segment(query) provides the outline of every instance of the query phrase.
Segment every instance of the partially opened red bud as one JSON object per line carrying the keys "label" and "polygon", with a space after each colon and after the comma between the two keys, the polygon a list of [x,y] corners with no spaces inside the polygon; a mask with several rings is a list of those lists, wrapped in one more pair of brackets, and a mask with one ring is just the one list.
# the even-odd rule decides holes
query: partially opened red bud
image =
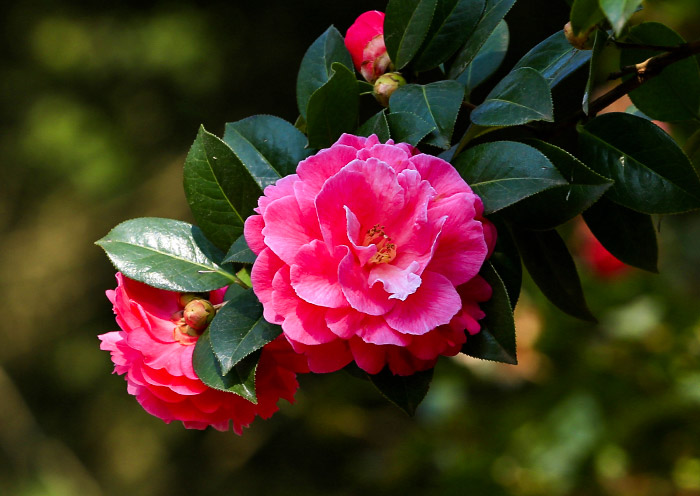
{"label": "partially opened red bud", "polygon": [[347,31],[345,39],[345,44],[356,68],[368,82],[373,83],[391,67],[391,62],[387,53],[383,35],[384,13],[377,11],[370,11],[364,13],[357,18],[355,22]]}

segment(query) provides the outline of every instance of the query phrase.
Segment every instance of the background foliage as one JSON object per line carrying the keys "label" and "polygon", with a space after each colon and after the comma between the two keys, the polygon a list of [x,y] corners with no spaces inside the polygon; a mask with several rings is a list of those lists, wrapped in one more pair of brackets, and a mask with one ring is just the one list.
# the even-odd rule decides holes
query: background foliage
{"label": "background foliage", "polygon": [[[221,137],[224,123],[263,113],[296,119],[295,85],[298,66],[307,47],[332,23],[343,33],[361,11],[385,8],[385,2],[354,2],[345,6],[312,1],[241,4],[237,2],[121,3],[106,9],[84,1],[30,1],[3,4],[0,119],[0,229],[3,241],[0,274],[3,321],[0,359],[0,494],[27,495],[208,494],[235,491],[241,494],[287,494],[290,486],[302,494],[443,494],[590,495],[700,495],[700,321],[696,303],[700,294],[700,220],[696,214],[661,219],[659,276],[636,271],[618,279],[601,281],[579,262],[588,303],[600,323],[586,323],[567,317],[526,286],[516,313],[519,365],[515,367],[472,360],[441,361],[428,396],[412,420],[380,398],[371,386],[340,374],[302,377],[296,404],[266,422],[257,422],[242,435],[187,431],[147,415],[126,392],[123,379],[109,374],[113,365],[99,348],[96,334],[117,328],[103,291],[115,285],[111,268],[92,242],[126,217],[169,217],[191,222],[182,188],[182,164],[199,124]],[[495,79],[502,78],[533,45],[564,26],[570,8],[564,0],[519,0],[507,17],[511,47]],[[694,0],[647,1],[647,18],[669,23],[687,39],[697,39],[700,16]],[[576,226],[570,224],[569,246],[576,246]],[[679,142],[685,139],[682,128],[673,129]]]}

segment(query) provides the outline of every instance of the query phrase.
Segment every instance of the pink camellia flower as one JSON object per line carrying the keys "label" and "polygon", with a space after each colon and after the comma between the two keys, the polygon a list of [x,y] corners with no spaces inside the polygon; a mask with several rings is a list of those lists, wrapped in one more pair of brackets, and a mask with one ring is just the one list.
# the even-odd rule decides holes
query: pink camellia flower
{"label": "pink camellia flower", "polygon": [[[128,392],[133,395],[147,412],[169,423],[173,420],[180,420],[186,428],[203,429],[210,425],[218,430],[228,430],[231,421],[234,431],[239,435],[257,416],[268,418],[278,410],[277,402],[281,397],[292,403],[298,386],[296,372],[309,372],[305,362],[281,336],[263,348],[256,374],[256,392],[258,403],[254,404],[237,395],[209,388],[199,379],[193,369],[192,356],[198,335],[183,324],[183,304],[179,293],[157,289],[129,279],[117,272],[118,288],[107,292],[121,330],[100,335],[101,349],[110,351],[115,366],[114,373],[125,374]],[[225,289],[210,292],[209,299],[214,304],[221,303]]]}
{"label": "pink camellia flower", "polygon": [[406,375],[433,367],[439,355],[456,355],[467,339],[465,330],[473,335],[481,329],[478,320],[484,316],[477,303],[490,299],[491,287],[477,274],[495,242],[495,227],[482,217],[483,204],[450,164],[438,158],[423,154],[408,144],[380,143],[376,136],[365,138],[344,134],[334,145],[299,163],[297,172],[266,188],[254,215],[245,221],[245,239],[258,256],[251,273],[253,288],[263,305],[266,320],[281,325],[286,337],[296,351],[306,355],[311,372],[330,372],[341,368],[353,360],[368,373],[378,373],[387,363],[394,374]]}
{"label": "pink camellia flower", "polygon": [[389,69],[391,63],[384,44],[383,27],[385,14],[378,11],[369,11],[360,15],[346,33],[345,44],[351,55],[354,64],[356,68],[368,82],[372,83]]}

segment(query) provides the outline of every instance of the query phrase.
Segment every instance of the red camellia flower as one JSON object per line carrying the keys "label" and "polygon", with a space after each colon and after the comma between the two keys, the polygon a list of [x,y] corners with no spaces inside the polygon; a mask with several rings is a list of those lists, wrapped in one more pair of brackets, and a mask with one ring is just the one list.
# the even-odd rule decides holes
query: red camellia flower
{"label": "red camellia flower", "polygon": [[580,240],[580,254],[587,266],[590,267],[594,274],[603,279],[612,279],[626,274],[631,268],[613,255],[603,246],[588,228],[585,223],[581,222],[578,228],[578,236]]}
{"label": "red camellia flower", "polygon": [[332,146],[299,163],[297,172],[266,188],[254,215],[245,220],[245,237],[250,247],[258,256],[251,273],[254,291],[264,306],[264,318],[283,327],[284,334],[295,350],[306,355],[311,372],[333,372],[352,361],[369,373],[378,373],[387,363],[393,374],[406,375],[433,367],[439,355],[457,355],[468,336],[481,330],[478,321],[484,315],[477,304],[491,298],[491,287],[477,274],[494,245],[496,233],[492,224],[483,218],[482,202],[447,161],[421,153],[409,144],[380,143],[376,136],[365,138],[345,134]]}
{"label": "red camellia flower", "polygon": [[351,55],[354,64],[356,68],[368,82],[374,83],[378,77],[387,72],[391,64],[384,42],[383,27],[385,14],[378,11],[371,11],[361,14],[347,31],[345,39],[345,44]]}
{"label": "red camellia flower", "polygon": [[[210,425],[219,430],[228,430],[231,422],[237,435],[257,417],[268,418],[278,410],[277,402],[281,397],[292,403],[298,386],[295,373],[308,372],[305,360],[295,353],[282,336],[263,348],[256,374],[256,392],[258,403],[254,404],[237,395],[209,388],[197,377],[192,364],[193,351],[198,335],[190,325],[206,327],[206,311],[199,303],[185,305],[181,294],[154,288],[129,279],[118,273],[116,290],[107,291],[121,330],[100,335],[101,349],[110,351],[116,374],[125,374],[128,392],[133,395],[147,412],[169,423],[173,420],[180,420],[186,428],[203,429]],[[209,293],[210,303],[221,303],[225,289]]]}

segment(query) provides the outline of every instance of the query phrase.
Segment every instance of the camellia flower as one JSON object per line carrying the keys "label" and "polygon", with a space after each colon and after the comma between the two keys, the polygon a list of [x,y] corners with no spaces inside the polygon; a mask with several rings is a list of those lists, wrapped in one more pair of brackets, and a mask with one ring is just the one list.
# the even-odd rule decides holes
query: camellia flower
{"label": "camellia flower", "polygon": [[580,222],[578,228],[578,237],[580,241],[580,250],[579,252],[585,263],[593,272],[597,276],[603,279],[613,279],[625,275],[630,271],[631,267],[622,262],[608,251],[593,234],[584,222]]}
{"label": "camellia flower", "polygon": [[[277,402],[281,397],[292,403],[298,386],[296,372],[309,372],[304,359],[295,353],[281,336],[263,348],[256,374],[257,405],[235,394],[209,388],[199,379],[193,369],[192,356],[197,339],[208,323],[209,301],[200,299],[188,304],[186,295],[154,288],[127,278],[117,272],[118,288],[107,292],[121,330],[100,335],[101,349],[110,351],[115,373],[125,374],[128,392],[133,395],[147,412],[169,423],[173,420],[180,420],[186,428],[203,429],[210,425],[219,430],[227,430],[232,421],[234,431],[239,434],[258,416],[268,418],[278,410]],[[221,303],[225,289],[209,293],[210,303]]]}
{"label": "camellia flower", "polygon": [[433,367],[439,355],[457,355],[467,338],[465,331],[473,334],[480,330],[478,320],[484,316],[477,303],[490,299],[491,287],[477,274],[495,242],[495,228],[482,217],[483,204],[450,164],[438,158],[423,154],[408,144],[380,143],[376,136],[365,138],[344,134],[334,145],[299,163],[297,172],[266,188],[254,215],[245,222],[245,239],[258,256],[251,273],[252,287],[263,305],[266,320],[280,325],[295,351],[306,355],[311,372],[330,372],[341,368],[353,360],[368,373],[378,373],[387,363],[394,374],[407,375]]}
{"label": "camellia flower", "polygon": [[387,53],[383,33],[384,13],[377,11],[369,11],[360,15],[346,33],[345,44],[351,55],[354,64],[356,68],[368,82],[372,83],[389,69],[391,62]]}

